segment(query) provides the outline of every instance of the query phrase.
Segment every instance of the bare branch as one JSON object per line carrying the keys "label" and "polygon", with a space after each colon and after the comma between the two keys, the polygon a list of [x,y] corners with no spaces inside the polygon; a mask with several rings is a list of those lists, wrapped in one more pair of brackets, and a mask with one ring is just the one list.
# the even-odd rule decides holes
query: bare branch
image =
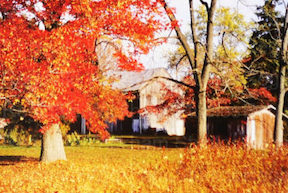
{"label": "bare branch", "polygon": [[103,43],[107,45],[111,45],[113,47],[117,50],[120,50],[120,47],[115,44],[114,43],[110,41],[103,40],[98,43],[96,44],[95,45],[96,48],[98,45],[104,44]]}
{"label": "bare branch", "polygon": [[181,62],[187,55],[183,55],[175,65],[177,70],[178,66]]}
{"label": "bare branch", "polygon": [[191,27],[192,37],[194,45],[194,67],[197,68],[198,66],[198,57],[199,49],[198,45],[200,41],[198,41],[197,33],[196,28],[196,23],[194,15],[194,11],[193,0],[189,1],[190,5],[190,13],[191,23]]}
{"label": "bare branch", "polygon": [[178,84],[182,85],[191,89],[195,89],[195,86],[190,86],[192,85],[186,84],[186,83],[182,81],[176,80],[172,78],[165,77],[161,76],[158,76],[153,78],[154,79],[160,78],[165,79],[171,81]]}
{"label": "bare branch", "polygon": [[[192,49],[191,48],[186,37],[182,32],[179,26],[176,25],[174,29],[175,29],[177,36],[181,44],[186,52],[191,68],[193,69],[195,68],[193,64],[194,63],[193,58],[194,58]],[[167,4],[165,0],[163,0],[163,6],[171,22],[172,23],[178,22],[174,14],[170,9]]]}
{"label": "bare branch", "polygon": [[208,3],[202,0],[199,1],[203,4],[202,5],[206,6],[205,7],[207,12],[209,12],[209,8],[210,10]]}
{"label": "bare branch", "polygon": [[281,27],[280,27],[278,22],[277,21],[275,17],[271,16],[271,14],[267,13],[266,13],[273,21],[276,26],[277,30],[277,34],[279,34],[277,36],[279,37],[275,38],[274,38],[270,31],[269,32],[270,35],[273,40],[277,41],[278,39],[278,42],[280,38],[281,40]]}
{"label": "bare branch", "polygon": [[[211,0],[211,5],[208,11],[207,31],[206,40],[206,50],[204,62],[201,75],[202,84],[206,86],[209,78],[210,69],[210,65],[213,60],[213,35],[214,37],[213,30],[213,19],[216,8],[216,4],[217,0]],[[201,89],[206,90],[205,86]]]}
{"label": "bare branch", "polygon": [[27,113],[29,112],[25,110],[21,110],[13,108],[11,109],[9,110],[11,110],[18,113]]}
{"label": "bare branch", "polygon": [[221,44],[224,50],[225,56],[228,57],[228,54],[224,43],[224,39],[226,32],[225,34],[225,30],[222,35],[222,37]]}

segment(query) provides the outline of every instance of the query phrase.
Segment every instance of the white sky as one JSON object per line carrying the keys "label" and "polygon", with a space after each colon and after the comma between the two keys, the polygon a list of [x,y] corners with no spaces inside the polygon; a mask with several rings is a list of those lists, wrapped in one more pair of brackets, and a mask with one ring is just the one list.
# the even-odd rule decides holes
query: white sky
{"label": "white sky", "polygon": [[[257,18],[255,14],[256,6],[263,5],[265,0],[218,0],[217,7],[223,6],[232,8],[239,12],[239,13],[244,15],[247,21],[257,21]],[[175,45],[166,43],[168,44],[157,47],[151,51],[149,55],[141,57],[141,60],[145,67],[148,68],[167,67],[167,55],[175,49]],[[180,23],[182,30],[186,31],[188,30],[187,26],[189,25],[189,11],[188,0],[169,0],[171,7],[176,7],[176,17]],[[196,3],[195,8],[199,5],[200,0],[195,0]],[[285,9],[284,6],[280,8],[284,13]],[[288,3],[288,0],[282,0],[286,3]]]}

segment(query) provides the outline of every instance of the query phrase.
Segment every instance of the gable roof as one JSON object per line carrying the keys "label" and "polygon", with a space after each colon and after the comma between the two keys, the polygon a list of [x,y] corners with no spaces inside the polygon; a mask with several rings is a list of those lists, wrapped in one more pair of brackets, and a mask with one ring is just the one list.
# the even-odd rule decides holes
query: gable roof
{"label": "gable roof", "polygon": [[119,78],[119,80],[114,82],[111,86],[115,89],[119,89],[125,92],[126,91],[135,91],[140,90],[151,80],[158,77],[165,77],[169,78],[171,77],[170,75],[165,68],[156,68],[152,69],[148,69],[143,71],[138,72],[134,71],[120,71],[116,73]]}
{"label": "gable roof", "polygon": [[[275,115],[276,108],[272,105],[267,106],[263,105],[255,106],[249,105],[251,106],[225,106],[208,109],[207,110],[207,117],[230,117],[245,117],[254,112],[259,111],[265,109],[272,111]],[[188,115],[188,116],[192,117],[196,117],[196,112],[194,112]],[[288,116],[287,115],[283,113],[283,118],[284,116],[287,120],[288,118]]]}

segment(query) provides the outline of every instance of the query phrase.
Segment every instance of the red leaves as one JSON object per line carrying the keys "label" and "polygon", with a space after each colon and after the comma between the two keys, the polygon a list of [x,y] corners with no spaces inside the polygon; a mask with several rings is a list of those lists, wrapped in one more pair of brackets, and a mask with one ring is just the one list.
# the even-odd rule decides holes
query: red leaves
{"label": "red leaves", "polygon": [[[267,105],[276,102],[276,98],[272,96],[272,95],[268,90],[264,88],[254,89],[247,89],[247,90],[242,87],[235,87],[228,89],[221,79],[217,77],[214,77],[209,79],[206,91],[207,108],[212,108],[222,106],[241,105],[245,101],[260,105]],[[151,112],[163,111],[163,109],[167,109],[172,113],[178,110],[184,110],[188,113],[196,110],[196,99],[195,92],[197,92],[195,89],[189,88],[185,86],[181,86],[184,91],[184,97],[178,94],[167,88],[163,84],[163,89],[168,94],[164,98],[164,102],[160,104],[153,107],[154,108],[150,107],[147,109]],[[184,82],[192,87],[195,86],[195,80],[190,76],[184,77]]]}
{"label": "red leaves", "polygon": [[113,55],[117,58],[119,63],[118,66],[124,70],[131,71],[135,70],[136,71],[140,71],[144,69],[143,65],[137,61],[138,60],[131,58],[133,57],[128,57],[122,53],[121,52],[117,52]]}
{"label": "red leaves", "polygon": [[[122,119],[129,114],[125,96],[118,91],[113,90],[106,84],[101,71],[98,67],[98,56],[102,54],[96,53],[95,42],[105,36],[109,37],[107,41],[118,39],[128,41],[132,46],[125,50],[115,49],[115,55],[120,68],[128,70],[142,70],[144,66],[137,61],[138,54],[147,53],[153,44],[154,33],[163,26],[153,13],[158,8],[153,6],[155,2],[150,0],[138,1],[131,0],[119,1],[83,1],[67,0],[45,1],[29,1],[29,3],[21,1],[1,1],[0,9],[3,14],[11,10],[19,16],[9,13],[9,17],[1,20],[0,29],[0,89],[4,99],[13,100],[10,96],[16,98],[20,97],[25,99],[25,107],[35,119],[40,121],[45,125],[41,131],[45,132],[52,123],[60,122],[60,115],[73,122],[77,113],[85,117],[91,131],[99,133],[104,138],[108,136],[105,130],[107,122],[114,122],[118,119]],[[19,12],[19,6],[34,15],[32,19],[28,19]],[[64,14],[69,14],[73,19],[62,20]],[[45,26],[45,30],[38,29],[40,24]]]}
{"label": "red leaves", "polygon": [[[225,86],[220,78],[215,77],[210,79],[209,78],[207,89],[206,88],[207,102],[208,108],[212,108],[214,107],[230,105],[233,99],[232,95],[228,92],[230,91],[225,90]],[[195,94],[195,90],[186,88],[183,88],[186,90],[185,97],[185,104],[194,109],[196,108]],[[185,78],[185,82],[191,85],[191,86],[195,85],[195,81],[189,76]]]}
{"label": "red leaves", "polygon": [[126,100],[127,98],[128,102],[134,102],[132,101],[136,99],[136,96],[132,93],[134,92],[130,91],[126,94]]}
{"label": "red leaves", "polygon": [[273,96],[272,96],[271,92],[266,89],[267,88],[262,87],[258,89],[249,89],[250,94],[254,97],[257,98],[259,98],[265,101],[269,104],[270,101],[270,103],[272,102],[276,102],[277,100],[277,98]]}

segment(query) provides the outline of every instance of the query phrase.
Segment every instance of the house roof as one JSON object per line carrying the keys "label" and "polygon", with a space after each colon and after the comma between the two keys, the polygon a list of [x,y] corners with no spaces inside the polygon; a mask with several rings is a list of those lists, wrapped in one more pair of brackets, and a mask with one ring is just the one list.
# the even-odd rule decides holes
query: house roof
{"label": "house roof", "polygon": [[[207,117],[243,117],[247,116],[252,113],[261,110],[266,109],[270,110],[275,111],[276,108],[273,106],[271,105],[267,106],[261,105],[259,106],[231,106],[219,107],[208,109],[207,110]],[[196,117],[196,112],[194,112],[188,115],[188,116],[192,117]],[[288,118],[288,116],[284,114],[283,115],[287,120]]]}
{"label": "house roof", "polygon": [[112,85],[113,88],[122,90],[123,91],[133,91],[140,90],[151,80],[157,77],[166,77],[170,78],[170,76],[166,69],[164,68],[155,68],[153,69],[149,69],[142,71],[138,72],[132,71],[121,71],[116,73],[119,78],[119,80],[114,82]]}

